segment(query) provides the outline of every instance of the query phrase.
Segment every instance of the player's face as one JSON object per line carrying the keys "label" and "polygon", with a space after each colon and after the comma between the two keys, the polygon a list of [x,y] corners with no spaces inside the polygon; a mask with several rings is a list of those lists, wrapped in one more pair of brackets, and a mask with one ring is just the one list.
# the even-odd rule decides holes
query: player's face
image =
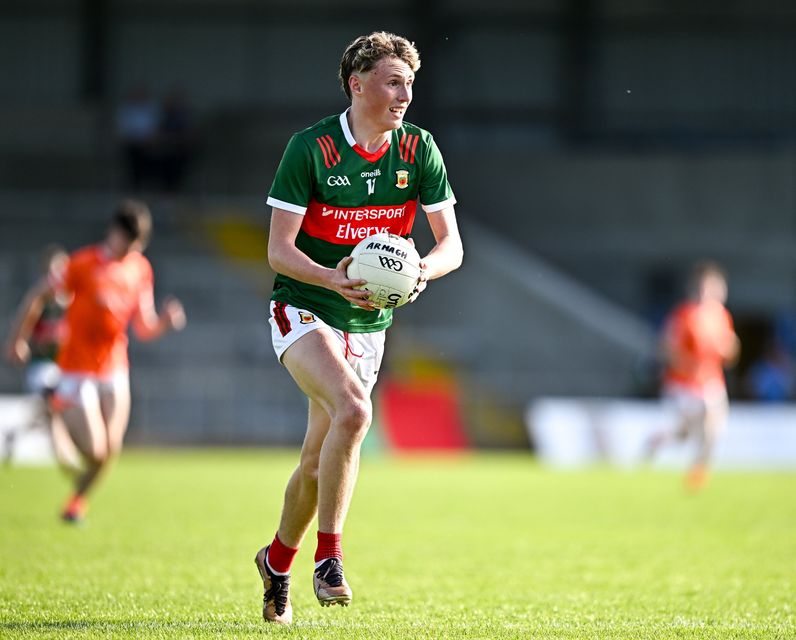
{"label": "player's face", "polygon": [[48,273],[57,279],[61,279],[60,278],[66,269],[69,261],[69,257],[67,253],[63,252],[59,252],[52,256],[48,264]]}
{"label": "player's face", "polygon": [[137,240],[133,240],[124,231],[112,226],[108,233],[106,242],[112,256],[116,258],[123,258],[129,253],[135,251],[141,251],[143,246],[141,242]]}
{"label": "player's face", "polygon": [[727,284],[725,280],[721,275],[714,273],[709,273],[705,275],[700,283],[700,298],[704,301],[715,301],[724,304],[727,298]]}
{"label": "player's face", "polygon": [[414,73],[406,62],[397,58],[387,57],[378,61],[370,71],[358,75],[360,91],[356,94],[367,117],[380,126],[386,131],[400,128],[406,111],[412,99],[412,88],[414,80]]}

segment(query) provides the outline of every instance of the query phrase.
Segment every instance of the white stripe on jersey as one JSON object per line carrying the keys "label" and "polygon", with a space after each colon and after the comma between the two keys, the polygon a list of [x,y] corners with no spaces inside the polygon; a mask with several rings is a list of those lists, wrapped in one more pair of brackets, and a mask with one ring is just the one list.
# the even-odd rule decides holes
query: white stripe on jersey
{"label": "white stripe on jersey", "polygon": [[268,197],[266,203],[268,205],[277,208],[283,209],[292,213],[300,215],[305,215],[307,208],[306,206],[301,206],[286,202],[272,197]]}
{"label": "white stripe on jersey", "polygon": [[440,202],[428,205],[421,203],[423,210],[427,213],[431,213],[439,211],[446,208],[451,207],[457,203],[456,198],[452,196],[452,197]]}

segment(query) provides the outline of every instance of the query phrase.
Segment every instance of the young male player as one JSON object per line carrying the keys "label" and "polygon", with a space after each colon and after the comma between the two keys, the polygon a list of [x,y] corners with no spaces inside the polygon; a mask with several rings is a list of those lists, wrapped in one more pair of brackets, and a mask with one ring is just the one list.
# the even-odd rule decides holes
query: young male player
{"label": "young male player", "polygon": [[728,411],[728,399],[723,368],[733,363],[738,356],[740,343],[734,331],[731,315],[724,305],[727,297],[727,283],[725,275],[718,265],[708,262],[695,266],[690,283],[690,299],[676,307],[665,323],[662,344],[666,364],[663,388],[664,397],[675,406],[679,421],[673,430],[657,434],[650,441],[649,456],[653,457],[662,445],[674,438],[681,439],[691,436],[698,440],[698,448],[695,460],[686,477],[686,485],[693,491],[699,490],[707,480],[708,466],[717,438],[723,429]]}
{"label": "young male player", "polygon": [[168,300],[158,315],[154,305],[152,266],[142,253],[148,241],[152,226],[149,208],[141,201],[126,200],[117,205],[104,242],[78,250],[71,257],[61,279],[46,278],[36,284],[27,297],[17,326],[11,337],[9,349],[11,358],[21,362],[28,356],[30,333],[47,300],[58,294],[68,296],[70,300],[65,314],[66,334],[57,356],[61,377],[53,398],[53,403],[85,461],[85,471],[76,478],[74,491],[61,514],[64,521],[75,522],[83,519],[87,506],[86,497],[110,462],[121,450],[130,412],[128,345],[127,329],[131,322],[138,338],[152,340],[173,329],[181,330],[186,322],[182,305],[175,299]]}
{"label": "young male player", "polygon": [[276,354],[309,400],[308,426],[298,466],[287,484],[280,523],[273,541],[257,553],[255,560],[264,584],[263,619],[288,624],[293,618],[288,592],[291,564],[314,517],[319,517],[313,586],[320,605],[349,604],[353,594],[343,575],[342,533],[358,471],[360,445],[372,420],[370,396],[382,358],[386,328],[392,323],[392,311],[373,309],[367,292],[354,288],[366,282],[347,278],[350,251],[362,239],[376,232],[386,231],[409,237],[419,200],[437,242],[421,263],[422,274],[417,284],[417,294],[425,288],[427,280],[437,278],[459,267],[463,253],[453,207],[455,202],[439,150],[429,133],[403,120],[412,98],[413,79],[420,64],[417,50],[408,40],[390,33],[375,32],[351,41],[342,58],[338,77],[352,105],[344,113],[328,117],[290,138],[266,202],[273,208],[269,242],[269,262],[277,274],[271,305],[272,338]]}

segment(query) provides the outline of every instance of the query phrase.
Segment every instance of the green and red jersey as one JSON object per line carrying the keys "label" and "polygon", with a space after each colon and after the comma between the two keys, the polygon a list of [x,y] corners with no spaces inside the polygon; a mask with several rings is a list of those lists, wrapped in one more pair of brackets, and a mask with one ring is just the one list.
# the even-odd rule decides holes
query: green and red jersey
{"label": "green and red jersey", "polygon": [[[409,123],[392,132],[390,140],[374,153],[367,152],[356,143],[348,125],[346,113],[329,117],[291,137],[276,173],[267,201],[268,205],[304,216],[295,246],[320,265],[333,269],[363,239],[375,233],[387,232],[407,237],[411,232],[418,202],[427,214],[440,211],[456,203],[449,184],[443,159],[430,133]],[[314,312],[329,325],[344,331],[362,333],[383,330],[392,323],[392,310],[367,311],[351,304],[336,292],[277,274],[272,299]]]}

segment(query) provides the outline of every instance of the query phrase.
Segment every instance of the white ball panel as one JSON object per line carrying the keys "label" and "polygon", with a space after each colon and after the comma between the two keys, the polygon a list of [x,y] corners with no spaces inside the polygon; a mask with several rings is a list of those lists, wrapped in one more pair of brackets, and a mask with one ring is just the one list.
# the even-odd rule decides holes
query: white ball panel
{"label": "white ball panel", "polygon": [[354,249],[351,254],[354,259],[347,269],[349,278],[360,278],[368,282],[365,288],[371,291],[371,300],[378,308],[393,308],[406,303],[415,287],[420,273],[420,256],[411,244],[405,239],[399,236],[381,233],[373,235],[360,242]]}

